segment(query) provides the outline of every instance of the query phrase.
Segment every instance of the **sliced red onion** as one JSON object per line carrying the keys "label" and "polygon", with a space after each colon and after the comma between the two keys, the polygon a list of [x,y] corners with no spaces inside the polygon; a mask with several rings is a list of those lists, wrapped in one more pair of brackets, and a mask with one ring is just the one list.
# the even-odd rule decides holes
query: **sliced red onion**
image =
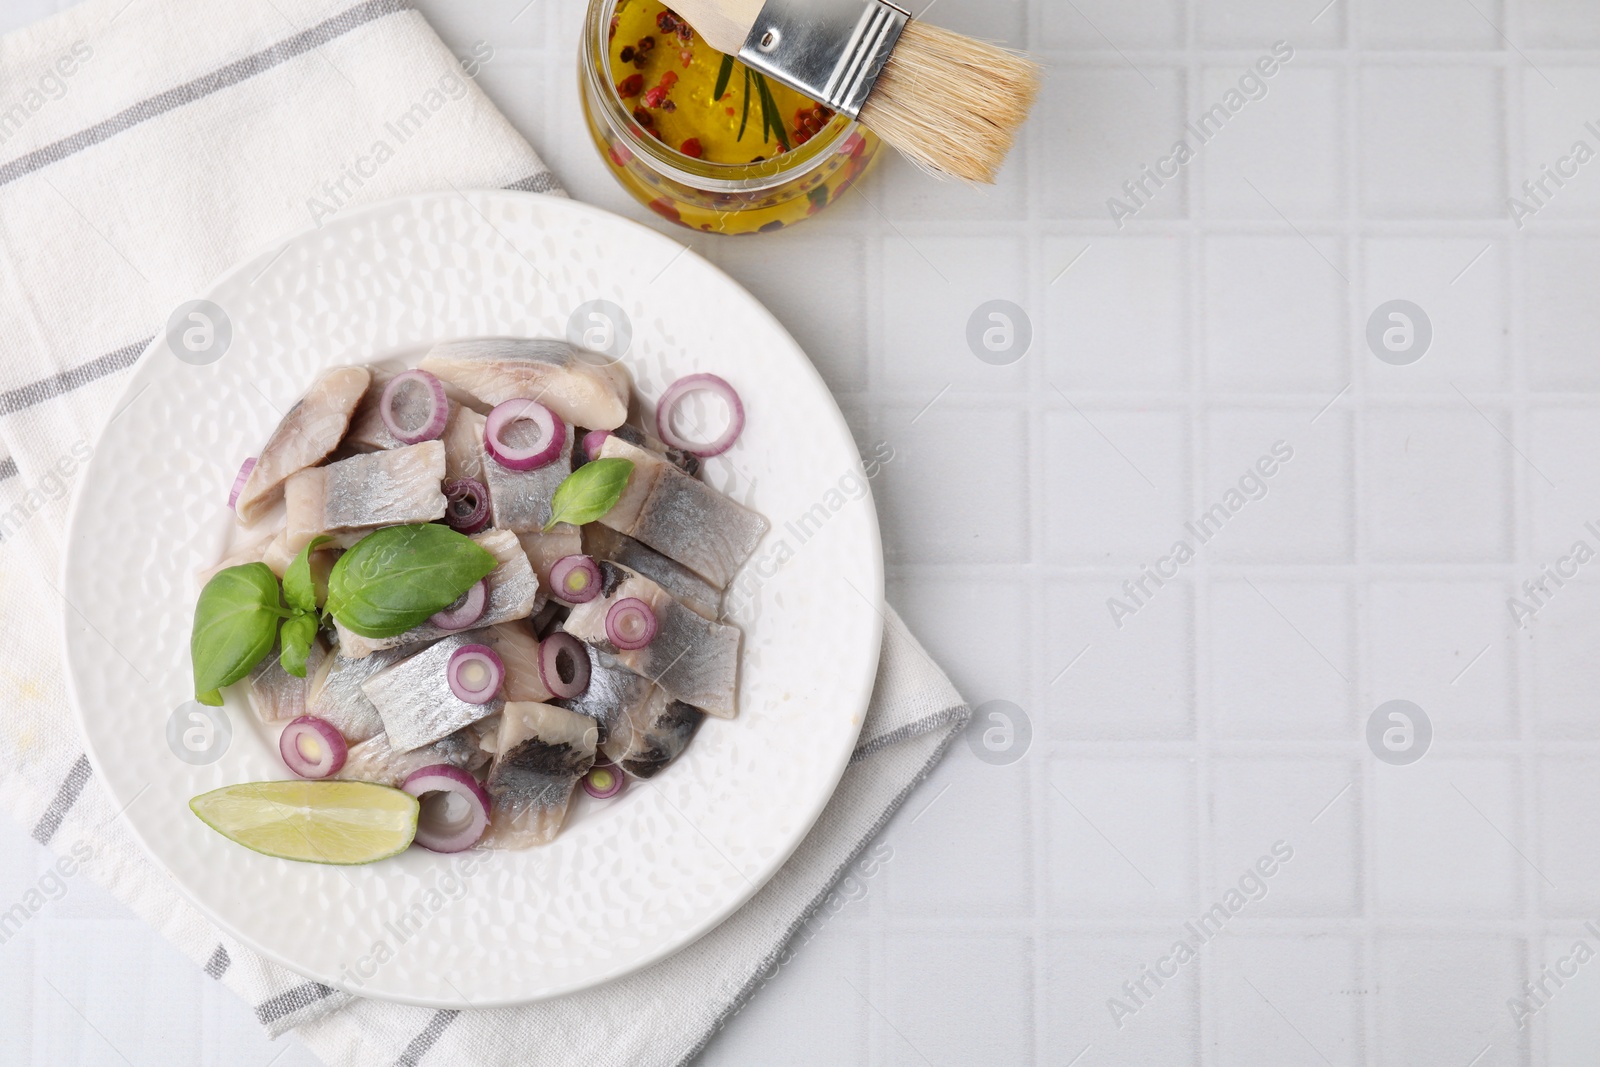
{"label": "sliced red onion", "polygon": [[475,479],[467,478],[450,481],[443,486],[443,492],[447,500],[445,521],[453,530],[470,535],[481,531],[490,522],[490,498],[486,485]]}
{"label": "sliced red onion", "polygon": [[581,440],[585,458],[590,461],[597,459],[606,439],[611,435],[609,431],[603,430],[595,430],[587,433]]}
{"label": "sliced red onion", "polygon": [[609,765],[602,766],[596,765],[581,780],[581,786],[588,795],[597,799],[608,799],[620,793],[625,783],[625,776],[614,767]]}
{"label": "sliced red onion", "polygon": [[558,630],[539,643],[538,663],[541,680],[553,696],[562,699],[575,699],[587,692],[590,680],[591,665],[585,646],[574,635]]}
{"label": "sliced red onion", "polygon": [[[449,406],[445,390],[438,378],[426,371],[414,369],[399,374],[386,385],[379,401],[379,414],[388,432],[403,444],[410,445],[436,439],[442,435],[448,422]],[[417,405],[411,397],[400,395],[410,384],[421,388],[409,390],[413,394],[420,393],[425,406]]]}
{"label": "sliced red onion", "polygon": [[[488,416],[485,428],[485,447],[491,458],[507,469],[521,471],[536,469],[552,462],[560,455],[566,439],[566,425],[543,405],[530,399],[513,399],[496,406]],[[537,430],[537,443],[526,446],[514,445],[509,436],[516,423],[528,422]]]}
{"label": "sliced red onion", "polygon": [[348,754],[348,745],[343,736],[331,723],[313,716],[301,716],[288,724],[280,736],[280,754],[288,768],[303,779],[322,779],[330,777],[343,768]]}
{"label": "sliced red onion", "polygon": [[565,603],[575,605],[590,602],[600,593],[602,586],[602,575],[598,564],[588,555],[575,554],[560,558],[551,566],[550,577],[553,596]]}
{"label": "sliced red onion", "polygon": [[453,765],[440,764],[418,769],[405,779],[402,789],[419,800],[420,807],[415,842],[434,852],[449,853],[464,851],[478,842],[486,832],[490,819],[490,797],[471,774]]}
{"label": "sliced red onion", "polygon": [[228,507],[231,509],[235,507],[238,498],[258,462],[257,458],[252,456],[248,458],[243,462],[234,482],[228,498]]}
{"label": "sliced red onion", "polygon": [[430,617],[429,622],[440,629],[450,631],[467,630],[484,615],[488,601],[488,590],[486,580],[481,579],[460,598],[445,609]]}
{"label": "sliced red onion", "polygon": [[658,627],[657,617],[649,605],[641,599],[630,597],[618,601],[608,610],[605,621],[605,628],[608,639],[616,648],[627,651],[641,649],[647,646],[655,637]]}
{"label": "sliced red onion", "polygon": [[493,649],[481,644],[467,644],[456,650],[448,662],[446,670],[448,683],[453,693],[462,701],[475,704],[487,704],[494,700],[501,690],[505,674],[503,660]]}
{"label": "sliced red onion", "polygon": [[[672,384],[663,395],[658,405],[656,418],[657,436],[670,447],[680,449],[702,458],[709,458],[727,451],[740,436],[746,420],[741,399],[731,385],[719,376],[702,372],[682,378]],[[729,423],[720,436],[710,443],[699,443],[686,440],[674,431],[673,417],[679,404],[689,394],[703,391],[721,397],[729,408]]]}

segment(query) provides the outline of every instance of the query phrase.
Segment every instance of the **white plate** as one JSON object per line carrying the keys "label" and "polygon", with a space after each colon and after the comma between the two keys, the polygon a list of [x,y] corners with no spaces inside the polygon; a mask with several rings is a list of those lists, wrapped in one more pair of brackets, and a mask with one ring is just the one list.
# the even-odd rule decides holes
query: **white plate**
{"label": "white plate", "polygon": [[[436,1007],[508,1006],[582,989],[633,971],[682,947],[734,912],[782,865],[816,820],[847,764],[871,693],[881,635],[882,561],[876,519],[851,434],[830,394],[795,342],[754,298],[706,262],[654,231],[578,203],[529,194],[490,192],[412,197],[351,213],[233,269],[202,296],[225,311],[233,334],[225,356],[204,367],[180,361],[162,337],[144,354],[96,450],[75,502],[66,561],[68,675],[92,763],[139,840],[185,895],[229,934],[304,976],[359,994]],[[708,720],[683,758],[659,777],[603,805],[585,799],[558,841],[542,849],[498,853],[463,877],[455,860],[418,850],[365,868],[334,868],[261,857],[218,836],[188,811],[190,797],[227,784],[287,777],[273,738],[239,699],[228,700],[231,742],[218,760],[198,767],[177,758],[167,728],[192,695],[188,645],[197,569],[217,560],[231,521],[223,503],[236,471],[319,372],[333,365],[415,357],[438,339],[490,335],[564,337],[572,311],[594,298],[612,301],[630,316],[634,335],[625,360],[641,393],[653,399],[676,377],[703,370],[722,374],[742,393],[749,424],[735,449],[707,464],[707,480],[769,517],[774,527],[740,578],[752,592],[732,618],[745,629],[738,720]]]}

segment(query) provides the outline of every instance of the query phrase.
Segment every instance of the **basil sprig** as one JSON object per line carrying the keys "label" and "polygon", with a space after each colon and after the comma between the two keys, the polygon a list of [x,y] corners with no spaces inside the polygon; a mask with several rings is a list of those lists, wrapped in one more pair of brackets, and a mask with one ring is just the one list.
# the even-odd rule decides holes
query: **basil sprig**
{"label": "basil sprig", "polygon": [[546,533],[562,522],[580,526],[598,520],[615,506],[629,482],[634,465],[629,459],[606,458],[588,462],[564,479],[552,497],[552,516],[543,529]]}
{"label": "basil sprig", "polygon": [[217,706],[223,704],[220,689],[245,677],[271,650],[276,640],[279,620],[292,614],[281,606],[278,579],[266,565],[260,562],[225,568],[206,584],[196,605],[191,644],[196,699],[202,704]]}
{"label": "basil sprig", "polygon": [[306,545],[286,569],[283,581],[283,595],[293,613],[283,624],[279,635],[281,667],[291,676],[306,678],[309,653],[318,629],[317,592],[309,560],[320,546],[331,539],[326,536],[318,536]]}
{"label": "basil sprig", "polygon": [[341,625],[361,636],[378,639],[399,636],[455,602],[498,566],[498,559],[467,537],[438,523],[383,528],[363,539],[337,560],[330,576],[326,609]]}

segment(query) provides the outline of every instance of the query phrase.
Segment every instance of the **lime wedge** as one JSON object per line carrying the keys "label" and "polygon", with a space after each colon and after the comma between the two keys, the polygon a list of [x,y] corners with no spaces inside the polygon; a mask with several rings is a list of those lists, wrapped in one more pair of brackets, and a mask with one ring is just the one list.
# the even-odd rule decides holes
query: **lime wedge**
{"label": "lime wedge", "polygon": [[415,835],[419,810],[417,799],[397,789],[370,783],[347,781],[271,781],[227,786],[192,799],[189,806],[200,819],[224,836],[255,851],[278,858],[338,865],[365,864],[394,856],[409,847]]}

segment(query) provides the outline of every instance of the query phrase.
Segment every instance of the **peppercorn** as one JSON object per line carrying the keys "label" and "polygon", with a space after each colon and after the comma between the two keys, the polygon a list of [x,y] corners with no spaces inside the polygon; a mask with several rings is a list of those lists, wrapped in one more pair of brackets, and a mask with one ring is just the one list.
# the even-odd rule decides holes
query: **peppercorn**
{"label": "peppercorn", "polygon": [[633,112],[633,118],[642,126],[648,129],[653,126],[653,119],[643,107],[636,107]]}
{"label": "peppercorn", "polygon": [[682,153],[693,158],[701,158],[703,154],[703,149],[699,138],[690,138],[683,142],[681,149]]}
{"label": "peppercorn", "polygon": [[636,96],[643,90],[643,76],[636,73],[625,78],[617,87],[619,95],[624,99]]}
{"label": "peppercorn", "polygon": [[620,61],[624,63],[631,63],[635,57],[636,51],[634,47],[630,45],[625,45],[621,50],[619,57]]}

